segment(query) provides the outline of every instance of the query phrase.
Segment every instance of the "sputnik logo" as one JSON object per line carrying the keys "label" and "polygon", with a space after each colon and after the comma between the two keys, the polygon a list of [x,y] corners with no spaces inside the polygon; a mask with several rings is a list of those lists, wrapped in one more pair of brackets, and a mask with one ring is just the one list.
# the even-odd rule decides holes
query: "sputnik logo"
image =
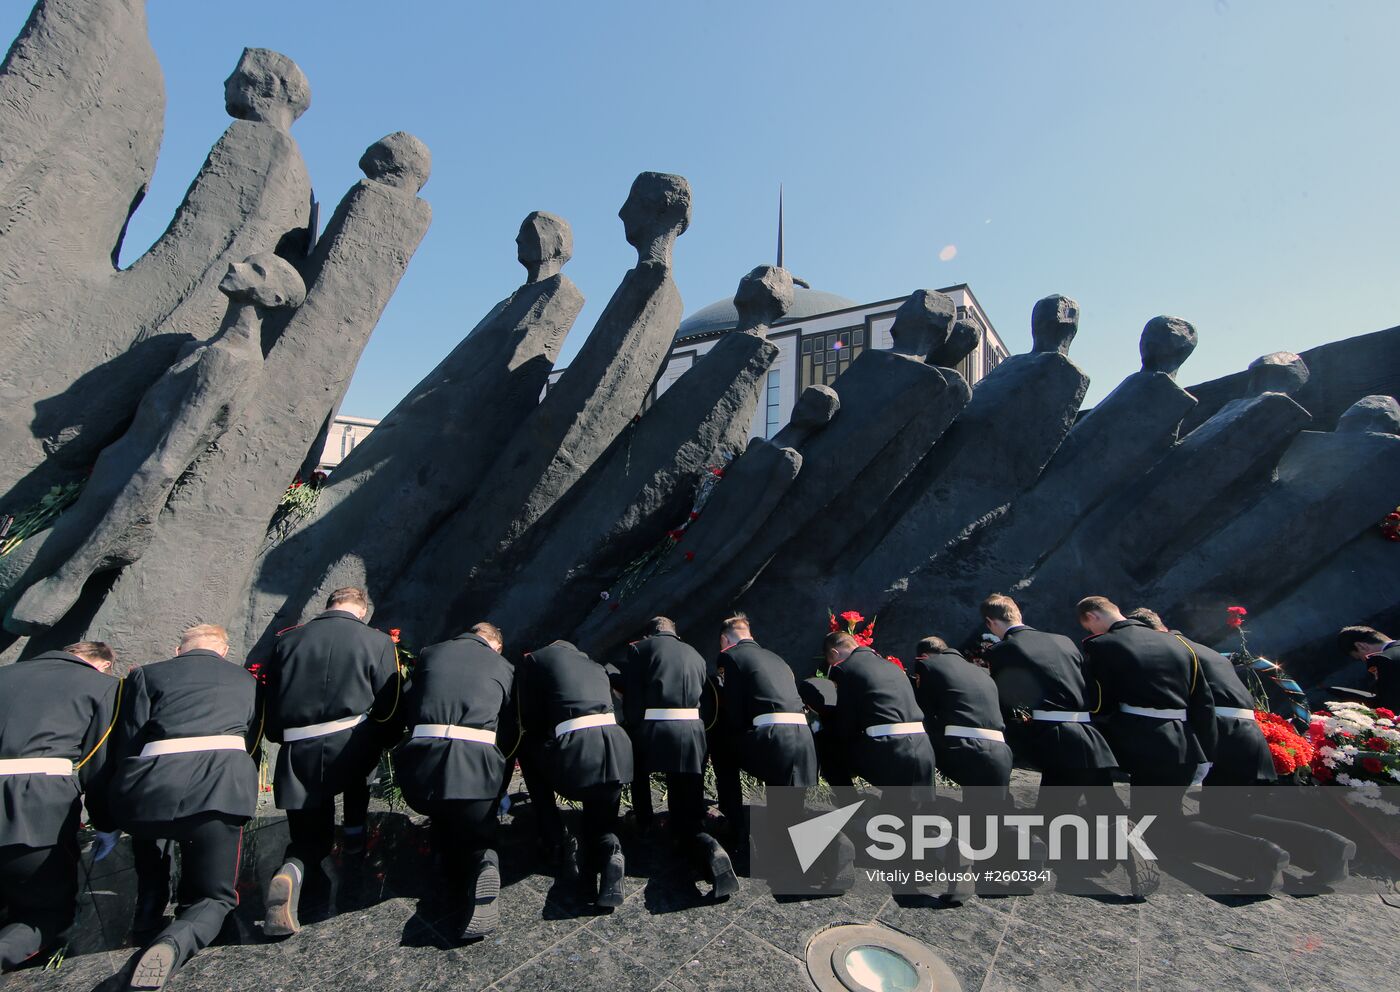
{"label": "sputnik logo", "polygon": [[788,832],[801,869],[805,873],[817,860],[830,845],[865,802],[861,800],[853,804],[817,816],[788,827]]}

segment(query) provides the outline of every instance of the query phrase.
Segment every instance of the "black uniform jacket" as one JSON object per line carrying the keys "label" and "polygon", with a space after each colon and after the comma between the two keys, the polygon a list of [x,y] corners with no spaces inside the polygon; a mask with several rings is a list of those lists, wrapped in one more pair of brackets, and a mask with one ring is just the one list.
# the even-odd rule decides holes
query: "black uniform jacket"
{"label": "black uniform jacket", "polygon": [[267,670],[266,701],[266,732],[268,739],[282,744],[284,731],[362,715],[370,717],[352,729],[285,744],[278,754],[274,779],[276,805],[284,810],[324,806],[356,780],[363,780],[377,763],[387,725],[395,713],[401,688],[395,648],[390,636],[371,628],[349,611],[329,610],[300,626],[285,631],[277,638]]}
{"label": "black uniform jacket", "polygon": [[701,774],[706,756],[705,723],[701,720],[645,720],[645,710],[665,708],[700,709],[705,693],[714,691],[708,682],[706,661],[696,650],[672,633],[658,633],[630,644],[622,676],[623,702],[627,725],[638,748],[637,761],[639,771]]}
{"label": "black uniform jacket", "polygon": [[997,745],[995,741],[971,738],[948,738],[943,735],[946,726],[977,728],[1005,732],[996,682],[987,670],[969,662],[957,650],[947,649],[918,658],[913,663],[912,677],[916,687],[915,694],[924,715],[924,722],[938,756],[951,747],[964,747],[970,742]]}
{"label": "black uniform jacket", "polygon": [[77,775],[18,774],[0,776],[0,846],[20,844],[32,847],[54,846],[78,829],[80,814],[80,793],[88,793],[89,813],[97,827],[108,826],[104,790],[110,767],[110,748],[106,744],[118,702],[119,680],[98,671],[76,656],[55,650],[0,669],[0,758],[64,758],[72,760]]}
{"label": "black uniform jacket", "polygon": [[1392,641],[1379,651],[1368,657],[1367,666],[1376,668],[1377,672],[1373,689],[1376,698],[1370,702],[1375,706],[1385,708],[1400,713],[1400,641]]}
{"label": "black uniform jacket", "polygon": [[410,738],[398,748],[395,765],[396,779],[408,803],[419,812],[429,812],[425,805],[440,800],[484,800],[498,796],[506,770],[505,751],[514,752],[518,731],[513,690],[515,675],[513,667],[481,637],[466,632],[453,639],[425,648],[418,658],[406,687],[400,717],[411,734],[415,725],[434,724],[473,728],[494,732],[498,736],[495,745],[465,740],[438,738]]}
{"label": "black uniform jacket", "polygon": [[[125,679],[124,696],[112,742],[113,777],[109,794],[113,818],[120,825],[172,821],[198,814],[216,812],[237,817],[252,817],[257,801],[258,769],[250,754],[258,733],[256,680],[243,668],[212,651],[196,650],[135,669]],[[217,735],[236,736],[244,740],[247,750],[218,750],[141,757],[142,749],[150,742]]]}
{"label": "black uniform jacket", "polygon": [[989,664],[1009,731],[1009,739],[1018,757],[1043,769],[1074,770],[1111,768],[1118,764],[1100,729],[1088,723],[1036,721],[1023,722],[1033,709],[1093,713],[1098,707],[1099,689],[1086,680],[1084,661],[1077,645],[1068,637],[1021,626],[1009,629],[1004,639],[988,651]]}
{"label": "black uniform jacket", "polygon": [[871,737],[866,729],[878,725],[904,723],[923,724],[924,714],[916,700],[913,687],[906,672],[868,647],[860,647],[830,670],[830,677],[838,689],[837,721],[841,744],[853,771],[876,787],[933,784],[934,752],[927,733],[905,734]]}
{"label": "black uniform jacket", "polygon": [[[1128,772],[1201,762],[1214,754],[1217,734],[1213,699],[1194,648],[1177,635],[1155,629],[1136,619],[1126,619],[1114,623],[1105,633],[1087,638],[1084,643],[1089,669],[1102,687],[1101,712],[1107,715],[1108,736],[1122,767]],[[1123,713],[1120,704],[1151,708],[1186,710],[1186,721]]]}
{"label": "black uniform jacket", "polygon": [[803,714],[804,710],[792,670],[781,657],[761,647],[753,640],[743,640],[722,653],[719,664],[722,679],[720,718],[727,734],[737,741],[741,767],[768,785],[813,787],[818,781],[817,758],[811,730],[806,724],[775,724],[754,728],[753,718],[762,714],[778,712]]}
{"label": "black uniform jacket", "polygon": [[1188,645],[1195,651],[1217,711],[1216,718],[1217,738],[1209,784],[1250,785],[1277,779],[1273,761],[1261,729],[1255,720],[1220,715],[1217,709],[1224,707],[1253,710],[1257,705],[1231,662],[1213,649],[1187,639]]}
{"label": "black uniform jacket", "polygon": [[555,728],[562,722],[583,716],[613,713],[611,684],[606,669],[569,642],[557,641],[526,655],[519,672],[521,707],[529,746],[537,752],[546,765],[556,792],[568,799],[582,799],[580,792],[593,786],[631,783],[633,776],[633,752],[626,730],[617,724],[582,729],[558,735]]}

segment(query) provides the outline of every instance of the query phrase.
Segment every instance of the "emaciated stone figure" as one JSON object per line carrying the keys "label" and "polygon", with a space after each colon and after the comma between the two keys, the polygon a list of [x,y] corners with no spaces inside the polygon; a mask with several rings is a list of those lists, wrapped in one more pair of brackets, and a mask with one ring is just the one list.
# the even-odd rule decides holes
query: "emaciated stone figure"
{"label": "emaciated stone figure", "polygon": [[146,393],[126,434],[103,451],[79,500],[60,517],[29,574],[41,580],[27,590],[6,622],[11,631],[25,633],[54,624],[68,612],[92,573],[119,568],[137,561],[150,541],[152,528],[177,481],[190,465],[236,421],[251,384],[263,368],[262,323],[267,311],[300,306],[305,298],[305,287],[294,267],[270,251],[231,265],[219,288],[229,299],[227,316],[219,333],[207,343],[187,345],[186,353]]}
{"label": "emaciated stone figure", "polygon": [[454,510],[491,482],[491,467],[515,438],[523,420],[535,409],[565,337],[583,305],[583,296],[561,269],[572,255],[572,232],[565,219],[537,210],[523,220],[516,240],[518,258],[529,274],[524,285],[494,307],[454,350],[406,396],[339,465],[319,493],[315,514],[262,557],[250,604],[246,643],[270,650],[270,636],[315,612],[333,590],[350,585],[386,589],[421,550],[429,534]]}
{"label": "emaciated stone figure", "polygon": [[[638,264],[625,275],[576,358],[521,427],[519,435],[493,469],[493,485],[480,491],[445,521],[381,606],[395,617],[396,624],[417,636],[469,600],[473,572],[502,551],[546,513],[573,486],[639,412],[667,354],[682,313],[682,302],[671,272],[672,248],[690,223],[691,193],[688,181],[679,176],[644,171],[637,177],[619,214],[628,242],[638,250]],[[444,590],[458,590],[456,600],[444,600]]]}
{"label": "emaciated stone figure", "polygon": [[[91,176],[25,205],[45,223],[32,236],[8,223],[0,251],[0,505],[12,512],[54,486],[88,471],[101,449],[124,431],[142,394],[174,361],[185,343],[206,341],[219,331],[225,302],[217,286],[231,263],[268,248],[297,263],[307,250],[312,185],[289,126],[310,106],[310,87],[300,69],[286,56],[264,49],[247,49],[225,84],[225,107],[234,119],[210,151],[163,236],[126,270],[115,269],[127,212],[141,197],[136,189],[83,191]],[[128,182],[119,166],[136,131],[120,128],[121,149],[102,152],[102,179],[113,184]],[[123,227],[109,237],[103,233],[105,196],[121,198]],[[30,135],[6,131],[5,108],[0,105],[0,144],[7,149],[28,145]],[[104,83],[117,91],[140,92],[147,84],[140,78],[121,77]],[[64,144],[75,148],[94,139],[85,130]],[[126,5],[94,0],[93,8]]]}

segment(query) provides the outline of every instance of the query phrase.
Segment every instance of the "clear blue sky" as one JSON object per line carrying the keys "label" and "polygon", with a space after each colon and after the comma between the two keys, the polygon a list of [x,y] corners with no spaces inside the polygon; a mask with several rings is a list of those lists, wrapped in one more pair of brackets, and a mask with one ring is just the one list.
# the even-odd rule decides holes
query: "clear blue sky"
{"label": "clear blue sky", "polygon": [[[1394,64],[1400,5],[1387,2],[928,3],[706,2],[369,3],[358,0],[245,0],[237,5],[152,0],[148,17],[169,93],[165,142],[152,190],[130,228],[127,260],[157,237],[226,120],[221,85],[244,45],[276,48],[297,60],[312,81],[313,106],[294,128],[327,218],[368,143],[395,129],[413,131],[432,148],[434,223],[366,351],[343,412],[380,417],[522,278],[512,238],[528,210],[553,210],[573,223],[576,255],[567,270],[589,300],[564,350],[571,357],[634,258],[615,215],[637,171],[677,171],[693,183],[694,221],[676,247],[677,278],[688,312],[728,294],[749,267],[772,260],[778,183],[787,186],[787,266],[815,286],[865,302],[967,281],[1014,352],[1029,347],[1029,310],[1036,297],[1059,291],[1079,299],[1083,322],[1071,354],[1092,377],[1091,402],[1137,367],[1136,338],[1146,318],[1166,312],[1195,322],[1202,342],[1181,376],[1188,383],[1238,370],[1263,352],[1311,345],[1400,323],[1400,208]],[[7,38],[20,28],[29,4],[11,0],[0,15]]]}

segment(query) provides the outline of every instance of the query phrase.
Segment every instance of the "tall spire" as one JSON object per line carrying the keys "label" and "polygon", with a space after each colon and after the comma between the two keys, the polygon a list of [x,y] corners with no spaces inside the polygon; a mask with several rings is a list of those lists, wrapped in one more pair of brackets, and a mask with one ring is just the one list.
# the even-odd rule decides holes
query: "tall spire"
{"label": "tall spire", "polygon": [[783,223],[783,187],[780,182],[780,193],[777,244],[777,256],[776,263],[778,268],[784,268]]}

